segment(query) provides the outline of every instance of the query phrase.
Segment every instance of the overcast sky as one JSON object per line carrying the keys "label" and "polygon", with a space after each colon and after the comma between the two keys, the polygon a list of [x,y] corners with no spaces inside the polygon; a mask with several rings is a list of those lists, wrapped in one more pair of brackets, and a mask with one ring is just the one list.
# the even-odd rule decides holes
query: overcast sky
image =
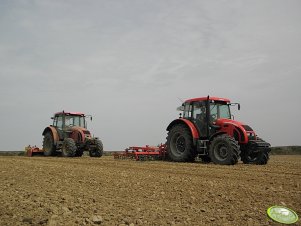
{"label": "overcast sky", "polygon": [[42,131],[51,121],[54,111],[80,111],[93,115],[93,121],[88,123],[92,133],[103,141],[105,150],[121,150],[132,145],[156,145],[166,140],[166,126],[179,115],[176,109],[181,103],[180,99],[185,99],[210,95],[224,97],[241,103],[241,111],[234,110],[235,119],[250,125],[258,135],[275,146],[292,145],[301,145],[300,125],[301,93],[301,0],[243,0],[239,1],[189,0],[47,0],[0,0],[0,114],[1,118],[0,141],[0,150],[21,150],[28,144],[42,146]]}

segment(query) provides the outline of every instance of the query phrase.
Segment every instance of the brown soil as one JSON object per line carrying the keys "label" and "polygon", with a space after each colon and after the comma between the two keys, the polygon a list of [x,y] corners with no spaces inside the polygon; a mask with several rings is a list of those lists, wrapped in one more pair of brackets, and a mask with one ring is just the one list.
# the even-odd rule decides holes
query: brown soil
{"label": "brown soil", "polygon": [[[223,166],[211,164],[193,163],[177,163],[154,161],[137,162],[132,160],[115,160],[111,157],[93,158],[86,157],[78,158],[40,157],[0,157],[0,225],[92,225],[96,224],[107,225],[233,225],[279,225],[266,217],[266,209],[273,205],[283,205],[293,209],[301,216],[301,156],[272,156],[267,166],[263,166],[238,164],[233,166]],[[300,220],[296,225],[301,225]]]}

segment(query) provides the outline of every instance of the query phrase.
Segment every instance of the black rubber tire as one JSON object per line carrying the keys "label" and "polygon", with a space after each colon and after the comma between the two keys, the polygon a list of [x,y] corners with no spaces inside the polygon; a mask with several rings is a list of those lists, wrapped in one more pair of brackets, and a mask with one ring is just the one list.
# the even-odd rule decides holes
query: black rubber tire
{"label": "black rubber tire", "polygon": [[97,139],[96,138],[95,143],[96,147],[93,149],[89,151],[90,158],[91,157],[101,157],[103,154],[103,144],[101,140]]}
{"label": "black rubber tire", "polygon": [[263,151],[256,153],[248,154],[248,151],[244,151],[241,155],[241,159],[244,164],[252,164],[263,165],[267,164],[267,163],[269,159],[269,155],[268,151]]}
{"label": "black rubber tire", "polygon": [[84,152],[84,151],[85,150],[81,149],[78,148],[75,155],[77,157],[82,157],[82,156]]}
{"label": "black rubber tire", "polygon": [[55,155],[56,151],[56,148],[54,144],[54,140],[52,135],[51,132],[47,132],[44,136],[43,141],[43,150],[44,156],[51,156]]}
{"label": "black rubber tire", "polygon": [[212,141],[210,145],[209,152],[209,156],[213,163],[223,165],[233,165],[237,163],[239,157],[240,151],[238,143],[234,138],[226,134],[222,134],[215,137]]}
{"label": "black rubber tire", "polygon": [[193,146],[193,142],[191,132],[186,126],[182,125],[174,125],[176,126],[172,127],[168,133],[167,140],[166,145],[167,143],[167,151],[168,157],[171,161],[180,162],[191,162],[195,160],[196,154]]}
{"label": "black rubber tire", "polygon": [[62,156],[65,157],[74,157],[76,155],[77,149],[75,142],[72,138],[67,138],[63,141],[62,150]]}
{"label": "black rubber tire", "polygon": [[200,156],[201,159],[203,163],[210,163],[211,161],[210,157],[207,155],[205,156]]}
{"label": "black rubber tire", "polygon": [[[252,152],[248,146],[245,146],[245,148],[243,148],[240,157],[241,155],[241,159],[244,164],[252,164],[263,165],[267,164],[267,163],[269,159],[269,152],[272,150],[269,148],[265,148],[265,149],[261,151],[256,153]],[[260,138],[257,138],[258,140],[263,141],[265,141]]]}

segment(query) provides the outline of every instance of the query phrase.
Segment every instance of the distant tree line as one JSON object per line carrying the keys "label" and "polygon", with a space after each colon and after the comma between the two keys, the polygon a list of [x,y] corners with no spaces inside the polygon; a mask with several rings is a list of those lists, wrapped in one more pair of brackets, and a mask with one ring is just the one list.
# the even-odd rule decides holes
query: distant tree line
{"label": "distant tree line", "polygon": [[301,155],[301,146],[282,146],[278,147],[272,147],[271,154],[278,155]]}

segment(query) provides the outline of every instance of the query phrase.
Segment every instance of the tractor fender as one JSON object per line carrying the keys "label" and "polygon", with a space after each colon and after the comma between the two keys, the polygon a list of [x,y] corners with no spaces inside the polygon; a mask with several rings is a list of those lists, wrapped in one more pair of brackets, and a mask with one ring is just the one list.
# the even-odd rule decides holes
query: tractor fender
{"label": "tractor fender", "polygon": [[240,143],[248,143],[248,136],[245,129],[241,126],[241,125],[229,122],[226,122],[222,127],[219,133],[225,133],[233,137]]}
{"label": "tractor fender", "polygon": [[194,142],[199,139],[199,133],[197,129],[194,124],[190,121],[186,119],[180,118],[181,119],[177,119],[171,122],[168,126],[166,130],[168,131],[175,125],[179,124],[183,124],[185,125],[190,129]]}
{"label": "tractor fender", "polygon": [[222,134],[226,134],[226,132],[220,131],[216,133],[215,133],[209,137],[209,142],[210,142],[216,137]]}
{"label": "tractor fender", "polygon": [[84,142],[85,140],[85,135],[81,127],[72,127],[72,132],[70,136],[70,139],[71,137],[74,141],[79,142]]}
{"label": "tractor fender", "polygon": [[54,140],[54,144],[56,144],[59,140],[59,136],[57,131],[55,127],[51,126],[49,126],[45,128],[42,134],[43,135],[44,135],[48,132],[49,132],[51,133]]}

